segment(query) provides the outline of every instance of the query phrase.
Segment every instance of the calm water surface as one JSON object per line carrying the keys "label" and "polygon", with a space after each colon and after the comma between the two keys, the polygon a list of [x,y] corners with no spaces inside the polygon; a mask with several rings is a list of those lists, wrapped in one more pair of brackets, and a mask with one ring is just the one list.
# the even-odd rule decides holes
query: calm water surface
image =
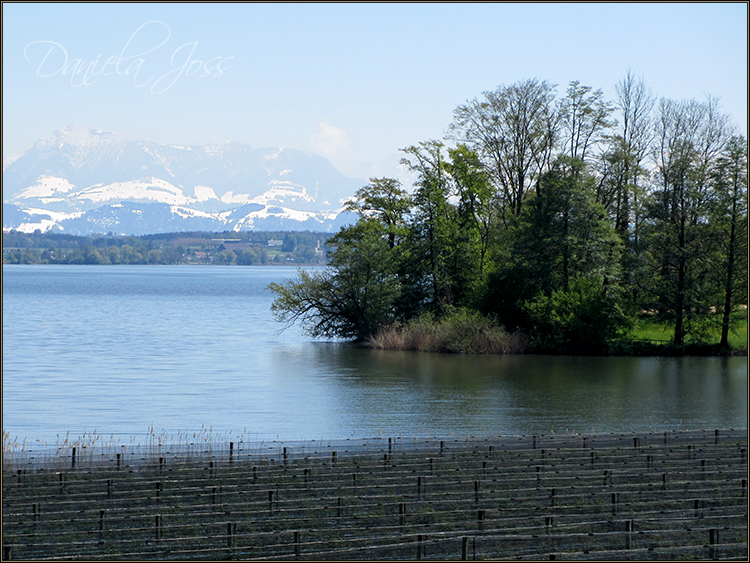
{"label": "calm water surface", "polygon": [[297,440],[387,436],[432,436],[569,432],[617,432],[676,429],[747,428],[747,358],[595,358],[532,356],[471,357],[362,350],[343,343],[310,341],[295,327],[282,332],[268,311],[273,297],[266,285],[295,276],[292,267],[82,266],[3,266],[3,430],[18,438],[55,444],[58,435],[92,432],[119,437],[144,437],[149,428],[172,435],[210,429],[215,434],[242,435],[249,440]]}

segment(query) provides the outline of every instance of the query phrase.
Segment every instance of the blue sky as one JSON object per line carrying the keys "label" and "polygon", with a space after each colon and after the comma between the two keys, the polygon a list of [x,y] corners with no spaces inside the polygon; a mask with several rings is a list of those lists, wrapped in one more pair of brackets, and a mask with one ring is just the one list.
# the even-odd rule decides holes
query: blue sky
{"label": "blue sky", "polygon": [[24,153],[37,140],[71,123],[118,133],[125,137],[181,145],[196,145],[233,140],[259,147],[285,147],[313,151],[330,159],[344,174],[361,177],[394,174],[399,148],[445,135],[454,107],[501,85],[535,77],[557,84],[560,95],[572,79],[603,90],[607,98],[614,99],[614,85],[630,70],[643,77],[658,97],[702,99],[708,93],[718,96],[743,135],[747,133],[747,3],[582,4],[558,3],[474,4],[83,4],[3,4],[3,158]]}

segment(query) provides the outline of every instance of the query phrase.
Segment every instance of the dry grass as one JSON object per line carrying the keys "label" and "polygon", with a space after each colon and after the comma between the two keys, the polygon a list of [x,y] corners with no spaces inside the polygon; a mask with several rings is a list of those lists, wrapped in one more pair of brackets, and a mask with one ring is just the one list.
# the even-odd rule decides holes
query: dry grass
{"label": "dry grass", "polygon": [[439,320],[428,317],[414,320],[402,325],[398,324],[383,327],[368,343],[375,349],[452,353],[483,354],[522,354],[528,349],[528,341],[522,333],[508,333],[501,327],[493,324],[487,319],[475,314],[460,311]]}

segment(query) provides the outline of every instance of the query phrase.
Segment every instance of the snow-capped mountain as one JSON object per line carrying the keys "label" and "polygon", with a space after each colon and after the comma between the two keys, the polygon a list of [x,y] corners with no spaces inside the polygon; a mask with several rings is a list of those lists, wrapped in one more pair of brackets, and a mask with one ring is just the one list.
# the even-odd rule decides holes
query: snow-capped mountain
{"label": "snow-capped mountain", "polygon": [[237,142],[216,145],[192,146],[161,145],[153,142],[124,140],[113,134],[76,127],[66,127],[39,141],[3,171],[3,227],[27,231],[55,229],[75,234],[102,232],[141,234],[170,231],[279,229],[290,230],[335,230],[348,220],[342,209],[345,203],[366,181],[343,176],[324,158],[311,153],[292,149],[255,149]]}

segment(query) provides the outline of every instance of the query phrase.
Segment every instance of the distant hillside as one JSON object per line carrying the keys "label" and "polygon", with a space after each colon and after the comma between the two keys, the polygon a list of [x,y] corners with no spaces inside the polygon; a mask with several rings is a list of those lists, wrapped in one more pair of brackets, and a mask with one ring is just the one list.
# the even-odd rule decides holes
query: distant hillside
{"label": "distant hillside", "polygon": [[3,172],[4,228],[27,231],[52,229],[81,234],[110,231],[125,234],[190,230],[245,230],[268,229],[334,231],[346,218],[339,218],[344,202],[367,181],[343,176],[323,157],[295,149],[256,149],[237,142],[197,147],[166,145],[143,141],[122,140],[114,134],[74,127],[66,127],[39,141],[22,156],[11,163]]}

